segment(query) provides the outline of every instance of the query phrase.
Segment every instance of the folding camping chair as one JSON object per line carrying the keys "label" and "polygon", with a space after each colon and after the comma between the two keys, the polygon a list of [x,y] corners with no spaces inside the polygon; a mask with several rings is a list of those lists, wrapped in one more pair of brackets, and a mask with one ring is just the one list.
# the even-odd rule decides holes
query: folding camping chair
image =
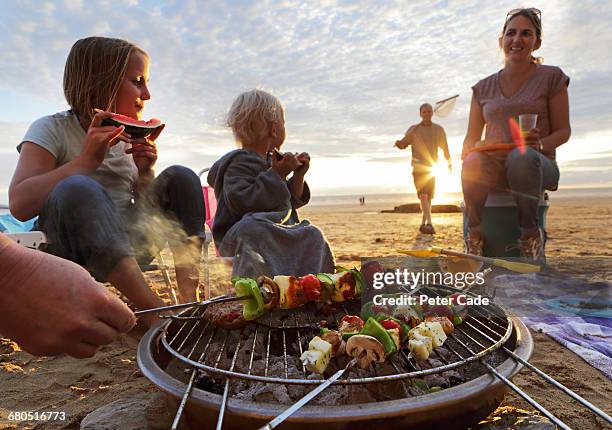
{"label": "folding camping chair", "polygon": [[[206,289],[206,297],[210,299],[210,261],[208,253],[209,245],[213,242],[212,231],[213,222],[217,207],[217,202],[214,194],[214,190],[211,186],[203,185],[202,188],[204,198],[206,215],[205,223],[206,235],[203,260],[204,260]],[[215,248],[216,259],[224,261],[227,264],[231,265],[234,259],[230,257],[221,257],[217,248]],[[208,172],[211,168],[204,168],[197,174],[201,178],[204,173]]]}
{"label": "folding camping chair", "polygon": [[[23,222],[19,221],[9,213],[0,214],[0,232],[10,239],[23,246],[34,249],[43,250],[45,246],[49,244],[46,235],[41,231],[31,231],[36,218]],[[174,304],[178,304],[178,300],[169,272],[170,267],[165,263],[160,251],[156,256],[158,264],[140,265],[140,269],[144,272],[160,270],[163,278]],[[7,205],[0,205],[0,209],[8,209]]]}

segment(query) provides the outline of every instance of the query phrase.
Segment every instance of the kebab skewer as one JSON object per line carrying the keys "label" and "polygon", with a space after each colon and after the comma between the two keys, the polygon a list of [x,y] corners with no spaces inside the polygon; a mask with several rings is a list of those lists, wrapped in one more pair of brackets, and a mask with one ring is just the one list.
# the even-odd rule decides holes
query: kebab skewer
{"label": "kebab skewer", "polygon": [[[359,316],[346,315],[340,323],[338,330],[321,329],[320,335],[315,337],[309,344],[309,349],[302,354],[301,360],[306,368],[313,373],[323,374],[333,357],[344,354],[354,358],[359,357],[358,366],[363,369],[369,368],[373,363],[381,363],[405,346],[413,357],[419,360],[426,360],[433,349],[441,347],[454,328],[452,322],[446,317],[431,316],[413,328],[392,317],[384,317],[379,321],[370,316],[365,323]],[[340,343],[337,349],[333,343]],[[362,327],[356,332],[354,330],[358,327]]]}
{"label": "kebab skewer", "polygon": [[256,279],[238,277],[233,279],[237,295],[252,296],[253,300],[242,303],[215,303],[207,307],[202,317],[215,325],[225,329],[238,329],[255,320],[273,309],[294,309],[311,302],[322,304],[328,304],[356,299],[360,297],[363,289],[363,279],[360,272],[354,268],[334,274],[311,274],[300,277],[288,276],[276,276],[272,278],[261,276]]}

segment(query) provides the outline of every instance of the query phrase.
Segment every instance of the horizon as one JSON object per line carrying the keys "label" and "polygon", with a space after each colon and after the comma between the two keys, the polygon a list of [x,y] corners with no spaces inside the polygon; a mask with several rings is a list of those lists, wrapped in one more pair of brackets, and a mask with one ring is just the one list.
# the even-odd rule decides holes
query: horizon
{"label": "horizon", "polygon": [[[278,96],[286,110],[287,139],[283,151],[309,151],[314,161],[306,178],[315,196],[352,195],[352,190],[372,189],[379,193],[414,193],[409,153],[391,147],[410,125],[419,122],[418,105],[459,93],[460,97],[451,115],[433,120],[445,128],[454,167],[452,175],[439,171],[437,194],[460,192],[460,151],[466,128],[472,85],[502,67],[497,38],[506,12],[517,5],[513,2],[439,2],[434,5],[326,4],[310,3],[292,7],[290,2],[196,4],[131,1],[119,12],[106,2],[74,2],[5,3],[6,24],[0,28],[0,45],[6,54],[0,64],[0,96],[5,101],[0,108],[0,204],[8,203],[8,186],[19,156],[15,150],[29,124],[39,117],[66,109],[62,86],[63,67],[70,47],[79,38],[91,35],[126,38],[143,47],[151,56],[151,100],[147,104],[142,118],[160,117],[168,125],[159,139],[158,173],[171,164],[184,164],[198,172],[235,147],[231,132],[222,125],[224,115],[239,92],[260,86]],[[612,111],[612,89],[608,83],[612,70],[612,58],[600,54],[598,47],[612,45],[612,35],[606,29],[612,18],[612,4],[542,1],[538,6],[543,12],[544,40],[538,53],[547,63],[561,67],[570,78],[569,88],[572,138],[556,152],[561,173],[560,190],[581,187],[612,188]]]}

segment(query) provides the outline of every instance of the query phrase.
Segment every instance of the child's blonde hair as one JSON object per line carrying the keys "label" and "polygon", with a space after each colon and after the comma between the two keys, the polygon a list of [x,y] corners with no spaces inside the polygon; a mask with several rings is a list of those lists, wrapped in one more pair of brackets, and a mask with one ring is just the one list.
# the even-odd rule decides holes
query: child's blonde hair
{"label": "child's blonde hair", "polygon": [[232,129],[235,139],[242,146],[251,146],[266,137],[270,125],[274,122],[279,122],[283,120],[284,114],[282,105],[276,97],[260,89],[256,89],[240,94],[233,103],[228,113],[226,125]]}
{"label": "child's blonde hair", "polygon": [[84,121],[89,123],[93,116],[93,109],[98,108],[111,111],[115,111],[115,103],[120,86],[125,75],[130,57],[133,53],[137,52],[148,58],[148,54],[142,49],[130,42],[122,39],[99,37],[88,37],[79,40],[73,45],[66,61],[63,81],[65,97],[73,112]]}

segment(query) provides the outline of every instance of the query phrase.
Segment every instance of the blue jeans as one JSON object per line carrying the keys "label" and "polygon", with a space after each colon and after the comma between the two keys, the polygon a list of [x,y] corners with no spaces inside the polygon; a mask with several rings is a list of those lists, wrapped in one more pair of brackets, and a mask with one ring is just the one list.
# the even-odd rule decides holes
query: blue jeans
{"label": "blue jeans", "polygon": [[58,256],[75,262],[83,266],[99,281],[106,281],[108,275],[123,258],[134,255],[140,264],[150,262],[167,241],[172,245],[192,236],[205,237],[204,228],[205,213],[203,196],[199,179],[193,171],[183,166],[172,166],[162,172],[152,183],[143,197],[127,208],[121,211],[117,208],[101,185],[89,177],[81,175],[70,176],[57,183],[49,195],[34,228],[45,232],[50,243],[48,251]]}
{"label": "blue jeans", "polygon": [[473,152],[465,157],[462,168],[462,185],[469,230],[478,230],[481,223],[481,215],[489,192],[493,189],[509,190],[513,194],[519,213],[519,225],[522,232],[532,232],[538,228],[538,205],[541,193],[545,190],[556,190],[559,179],[559,170],[555,161],[527,146],[522,154],[520,148],[514,149],[505,157],[479,152]]}

